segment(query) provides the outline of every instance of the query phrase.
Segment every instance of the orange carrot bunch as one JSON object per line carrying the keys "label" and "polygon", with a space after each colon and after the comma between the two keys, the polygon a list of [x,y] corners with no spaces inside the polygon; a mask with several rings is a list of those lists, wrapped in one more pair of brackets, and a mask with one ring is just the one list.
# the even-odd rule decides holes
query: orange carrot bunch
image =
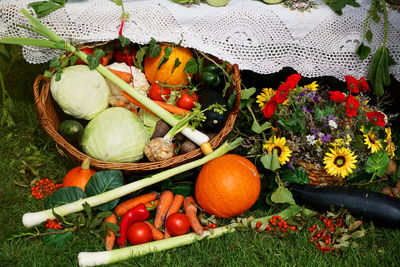
{"label": "orange carrot bunch", "polygon": [[37,199],[41,199],[52,194],[54,191],[62,187],[62,184],[55,184],[52,179],[44,178],[46,179],[42,179],[37,182],[36,182],[34,187],[31,187],[31,195]]}

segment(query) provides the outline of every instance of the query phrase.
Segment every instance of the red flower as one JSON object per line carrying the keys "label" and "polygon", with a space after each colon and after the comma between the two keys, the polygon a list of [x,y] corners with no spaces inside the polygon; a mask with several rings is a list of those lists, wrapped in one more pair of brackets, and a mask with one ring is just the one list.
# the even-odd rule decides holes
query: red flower
{"label": "red flower", "polygon": [[329,91],[330,95],[330,99],[335,102],[340,103],[344,102],[346,98],[346,95],[343,93],[339,91]]}
{"label": "red flower", "polygon": [[366,114],[369,120],[374,124],[378,126],[384,127],[386,124],[386,115],[383,113],[378,111],[374,111],[372,112],[366,112]]}
{"label": "red flower", "polygon": [[362,92],[366,92],[370,90],[369,86],[365,79],[365,77],[361,77],[359,81],[359,90]]}
{"label": "red flower", "polygon": [[346,112],[349,117],[352,117],[357,116],[357,109],[360,105],[356,98],[354,96],[350,95],[346,98]]}
{"label": "red flower", "polygon": [[345,77],[344,75],[347,84],[347,88],[349,89],[351,93],[359,93],[359,81],[355,78],[352,76],[346,75]]}
{"label": "red flower", "polygon": [[275,96],[271,98],[270,99],[264,106],[263,111],[265,117],[268,118],[272,117],[276,109],[277,103]]}
{"label": "red flower", "polygon": [[281,84],[277,90],[274,96],[275,100],[277,104],[281,104],[282,103],[288,99],[289,92],[291,88],[289,87],[288,83],[283,83],[285,84]]}
{"label": "red flower", "polygon": [[289,89],[291,89],[295,88],[297,84],[300,80],[301,79],[301,75],[299,74],[293,74],[291,75],[287,78],[285,83],[288,85]]}

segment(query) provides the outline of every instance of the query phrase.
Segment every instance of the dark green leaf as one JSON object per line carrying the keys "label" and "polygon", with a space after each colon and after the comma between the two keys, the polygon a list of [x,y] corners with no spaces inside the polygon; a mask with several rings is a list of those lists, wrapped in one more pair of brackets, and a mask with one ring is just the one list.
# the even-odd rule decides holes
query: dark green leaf
{"label": "dark green leaf", "polygon": [[128,46],[131,42],[129,39],[121,35],[120,37],[119,35],[119,39],[122,47],[124,47]]}
{"label": "dark green leaf", "polygon": [[120,229],[119,225],[109,222],[105,222],[106,227],[115,233],[118,233]]}
{"label": "dark green leaf", "polygon": [[259,123],[255,120],[254,119],[251,130],[258,134],[262,133],[264,131],[269,128],[271,128],[271,123],[267,121],[268,122],[266,122],[261,125],[259,125]]}
{"label": "dark green leaf", "polygon": [[168,61],[170,54],[171,56],[172,51],[171,47],[167,46],[166,48],[165,46],[164,53]]}
{"label": "dark green leaf", "polygon": [[59,206],[76,201],[80,199],[86,198],[86,194],[85,193],[81,188],[77,187],[64,187],[56,191],[45,200],[45,205],[47,209],[53,208]]}
{"label": "dark green leaf", "polygon": [[282,182],[291,183],[309,184],[309,179],[307,173],[304,171],[296,168],[295,170],[289,170],[283,173],[281,177]]}
{"label": "dark green leaf", "polygon": [[190,59],[189,59],[185,66],[184,71],[191,74],[196,74],[198,71],[198,64],[196,60],[192,58]]}
{"label": "dark green leaf", "polygon": [[90,70],[94,70],[100,63],[100,59],[93,56],[92,54],[88,54],[87,57],[88,65],[90,69]]}
{"label": "dark green leaf", "polygon": [[149,57],[151,58],[159,56],[161,52],[161,46],[157,44],[154,38],[151,38],[151,40],[149,44],[149,50],[148,48]]}
{"label": "dark green leaf", "polygon": [[235,90],[230,96],[228,100],[228,107],[229,109],[233,108],[235,102],[236,94],[236,88]]}
{"label": "dark green leaf", "polygon": [[64,246],[65,244],[73,238],[72,232],[56,233],[61,231],[50,229],[48,229],[49,232],[53,232],[56,234],[52,234],[44,235],[43,237],[43,241],[49,245],[51,246],[60,247]]}
{"label": "dark green leaf", "polygon": [[366,59],[370,53],[371,51],[370,47],[365,45],[363,44],[365,43],[361,43],[358,47],[355,53],[361,58],[359,59]]}
{"label": "dark green leaf", "polygon": [[108,211],[103,211],[99,213],[96,215],[96,218],[104,219],[111,216],[113,213],[114,212]]}
{"label": "dark green leaf", "polygon": [[172,72],[175,72],[173,71],[181,65],[181,63],[179,59],[180,58],[176,58],[174,64]]}
{"label": "dark green leaf", "polygon": [[7,60],[8,60],[12,57],[11,56],[9,49],[8,49],[6,44],[0,44],[0,56],[2,56]]}
{"label": "dark green leaf", "polygon": [[350,5],[356,7],[360,7],[360,5],[354,0],[324,0],[324,1],[333,11],[339,15],[342,15],[342,10],[346,5]]}
{"label": "dark green leaf", "polygon": [[371,42],[373,37],[373,34],[371,30],[369,30],[367,31],[365,36],[368,42]]}
{"label": "dark green leaf", "polygon": [[84,209],[84,210],[87,215],[91,215],[92,209],[90,205],[86,202],[82,205]]}
{"label": "dark green leaf", "polygon": [[54,57],[50,62],[49,66],[52,67],[56,67],[60,66],[61,63],[59,61],[57,57]]}
{"label": "dark green leaf", "polygon": [[97,59],[101,60],[99,59],[103,57],[104,55],[105,57],[105,52],[101,49],[96,48],[94,51],[94,55]]}
{"label": "dark green leaf", "polygon": [[72,57],[71,55],[70,61],[70,65],[75,65],[79,58],[77,56],[73,55]]}
{"label": "dark green leaf", "polygon": [[[86,186],[85,191],[88,197],[96,195],[119,187],[123,185],[122,174],[120,171],[114,170],[106,170],[100,171],[95,173],[90,179]],[[117,205],[119,198],[111,201],[107,203],[100,205],[99,208],[101,211],[105,211],[113,209]]]}
{"label": "dark green leaf", "polygon": [[366,171],[371,174],[376,173],[377,177],[382,177],[385,173],[389,165],[389,161],[390,161],[389,157],[385,151],[384,150],[380,150],[373,154],[368,157],[366,167]]}
{"label": "dark green leaf", "polygon": [[157,70],[159,70],[160,69],[162,65],[166,63],[168,59],[167,58],[164,54],[159,62],[158,67],[157,65]]}
{"label": "dark green leaf", "polygon": [[263,155],[260,159],[261,163],[263,164],[264,168],[274,171],[277,169],[281,168],[280,167],[279,159],[277,154],[275,150],[273,153],[274,154],[269,154]]}
{"label": "dark green leaf", "polygon": [[43,1],[39,1],[37,2],[29,3],[28,6],[32,8],[36,14],[38,18],[41,18],[60,8],[64,6],[54,2]]}
{"label": "dark green leaf", "polygon": [[143,63],[142,65],[145,55],[146,55],[149,48],[147,46],[143,46],[137,51],[136,56],[136,60],[134,62],[136,67],[142,70],[143,72]]}

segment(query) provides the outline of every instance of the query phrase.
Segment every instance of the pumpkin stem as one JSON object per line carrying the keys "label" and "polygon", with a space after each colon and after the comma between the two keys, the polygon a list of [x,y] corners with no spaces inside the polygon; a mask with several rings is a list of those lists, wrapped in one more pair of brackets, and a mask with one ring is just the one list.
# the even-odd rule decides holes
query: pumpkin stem
{"label": "pumpkin stem", "polygon": [[81,169],[84,170],[89,170],[90,168],[90,159],[88,158],[84,158],[86,159],[82,162]]}

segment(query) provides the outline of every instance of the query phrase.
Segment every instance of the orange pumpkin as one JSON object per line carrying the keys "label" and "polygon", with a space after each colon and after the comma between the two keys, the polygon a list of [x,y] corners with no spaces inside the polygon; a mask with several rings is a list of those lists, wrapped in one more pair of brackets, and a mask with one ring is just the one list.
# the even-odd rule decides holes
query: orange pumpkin
{"label": "orange pumpkin", "polygon": [[89,158],[86,158],[83,162],[81,166],[76,167],[70,170],[65,176],[62,185],[62,187],[66,187],[73,186],[79,187],[83,190],[85,190],[86,185],[88,182],[90,178],[96,171],[90,169],[90,162]]}
{"label": "orange pumpkin", "polygon": [[208,214],[212,214],[221,218],[227,218],[239,215],[248,210],[256,201],[259,195],[261,186],[259,174],[255,166],[247,159],[238,155],[232,154],[226,154],[205,164],[202,168],[198,176],[195,187],[195,195],[198,203]]}

